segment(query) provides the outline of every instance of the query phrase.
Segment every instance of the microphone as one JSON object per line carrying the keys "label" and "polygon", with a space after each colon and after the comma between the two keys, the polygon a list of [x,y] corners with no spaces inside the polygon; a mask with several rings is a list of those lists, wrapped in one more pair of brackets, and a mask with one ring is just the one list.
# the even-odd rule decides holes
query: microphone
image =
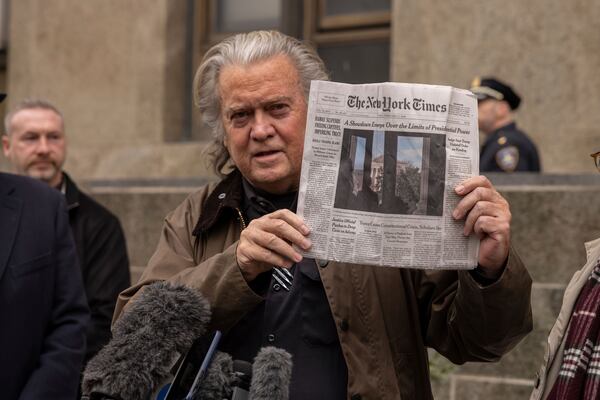
{"label": "microphone", "polygon": [[193,400],[221,400],[225,399],[236,400],[248,400],[250,383],[252,375],[252,365],[248,362],[241,360],[232,361],[231,356],[226,353],[221,352],[217,352],[205,376],[200,385],[199,389],[192,397]]}
{"label": "microphone", "polygon": [[287,351],[275,347],[269,346],[261,349],[255,358],[252,368],[252,375],[250,389],[250,400],[288,400],[289,396],[289,385],[291,380],[292,366],[292,357]]}
{"label": "microphone", "polygon": [[[232,357],[225,353],[217,351],[212,357],[209,351],[203,360],[212,359],[201,379],[197,379],[200,373],[196,373],[197,388],[189,391],[185,398],[191,400],[287,400],[289,396],[289,385],[291,378],[292,363],[290,354],[284,350],[273,347],[267,347],[260,350],[254,361],[254,365],[242,360],[232,361]],[[185,395],[170,392],[166,399],[183,399]],[[215,344],[214,338],[211,345]]]}
{"label": "microphone", "polygon": [[145,400],[150,397],[160,383],[168,377],[170,369],[180,353],[184,353],[192,344],[195,339],[203,335],[210,320],[210,307],[208,301],[197,291],[182,285],[176,285],[161,281],[144,287],[113,327],[113,338],[87,365],[84,371],[82,383],[82,394],[91,399]]}
{"label": "microphone", "polygon": [[219,400],[231,398],[234,369],[234,362],[229,354],[221,352],[217,352],[214,356],[210,365],[204,377],[198,390],[192,395],[191,399],[196,400]]}
{"label": "microphone", "polygon": [[251,376],[252,372],[252,367],[249,362],[238,360],[233,361],[229,354],[221,352],[216,352],[204,377],[201,381],[198,390],[190,396],[192,400],[221,400],[225,399],[238,400],[248,400],[248,396]]}

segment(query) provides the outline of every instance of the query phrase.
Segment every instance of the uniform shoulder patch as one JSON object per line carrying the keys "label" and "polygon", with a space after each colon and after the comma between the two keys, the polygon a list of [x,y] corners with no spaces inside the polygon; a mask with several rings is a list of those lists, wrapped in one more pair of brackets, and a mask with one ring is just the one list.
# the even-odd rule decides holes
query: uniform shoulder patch
{"label": "uniform shoulder patch", "polygon": [[511,172],[515,171],[519,161],[519,149],[515,146],[507,146],[500,149],[496,152],[495,159],[497,164],[503,171],[507,172]]}

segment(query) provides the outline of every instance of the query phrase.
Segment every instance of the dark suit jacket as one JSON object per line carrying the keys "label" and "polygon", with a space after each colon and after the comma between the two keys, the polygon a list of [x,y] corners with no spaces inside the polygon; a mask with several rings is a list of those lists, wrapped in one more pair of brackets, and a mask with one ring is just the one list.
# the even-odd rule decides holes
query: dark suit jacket
{"label": "dark suit jacket", "polygon": [[76,399],[85,346],[85,332],[89,317],[83,286],[74,243],[69,227],[68,218],[64,197],[57,191],[33,179],[0,173],[0,398],[5,399]]}

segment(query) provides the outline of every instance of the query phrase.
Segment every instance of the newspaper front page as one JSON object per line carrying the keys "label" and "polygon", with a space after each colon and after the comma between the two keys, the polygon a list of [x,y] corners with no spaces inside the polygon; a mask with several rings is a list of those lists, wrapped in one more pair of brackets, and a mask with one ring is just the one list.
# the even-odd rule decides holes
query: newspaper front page
{"label": "newspaper front page", "polygon": [[473,269],[477,264],[479,241],[475,236],[465,237],[463,233],[464,222],[453,220],[451,213],[460,199],[452,189],[460,182],[479,173],[479,153],[476,97],[469,91],[450,87],[416,84],[390,83],[354,85],[313,80],[310,92],[297,213],[311,229],[312,248],[303,255],[315,258],[353,263],[412,268],[451,269]]}

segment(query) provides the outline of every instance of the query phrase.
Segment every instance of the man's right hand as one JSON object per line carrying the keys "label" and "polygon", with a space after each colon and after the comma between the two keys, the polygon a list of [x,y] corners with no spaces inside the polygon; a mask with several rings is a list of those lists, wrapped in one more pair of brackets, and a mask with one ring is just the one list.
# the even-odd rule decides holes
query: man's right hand
{"label": "man's right hand", "polygon": [[252,281],[261,273],[269,270],[276,266],[290,268],[293,264],[302,261],[302,255],[295,250],[293,245],[307,251],[311,246],[311,242],[307,237],[310,231],[302,219],[292,212],[286,209],[282,209],[253,220],[241,233],[240,240],[236,252],[236,259],[244,277],[248,282]]}

